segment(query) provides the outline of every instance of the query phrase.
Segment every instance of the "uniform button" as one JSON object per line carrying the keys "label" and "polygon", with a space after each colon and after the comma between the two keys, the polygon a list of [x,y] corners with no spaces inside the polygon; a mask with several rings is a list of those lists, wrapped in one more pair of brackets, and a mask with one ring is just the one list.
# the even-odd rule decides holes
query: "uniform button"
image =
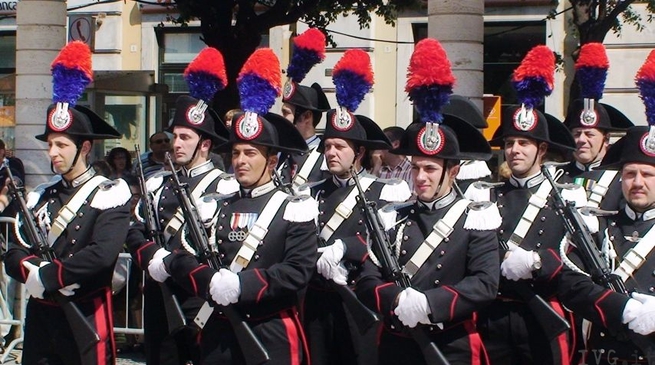
{"label": "uniform button", "polygon": [[407,241],[409,237],[405,235],[404,237],[403,235],[403,240],[406,241]]}
{"label": "uniform button", "polygon": [[219,256],[220,258],[224,258],[225,256],[224,252],[223,254],[222,252]]}
{"label": "uniform button", "polygon": [[447,236],[445,239],[444,237],[444,242],[449,242],[449,238]]}
{"label": "uniform button", "polygon": [[545,222],[546,218],[547,217],[543,216],[540,218],[541,222]]}
{"label": "uniform button", "polygon": [[54,199],[50,199],[49,203],[52,203],[50,204],[54,203]]}
{"label": "uniform button", "polygon": [[169,188],[169,186],[165,186],[164,189],[164,190],[168,190]]}
{"label": "uniform button", "polygon": [[392,330],[396,328],[395,327],[394,325],[390,325],[390,327]]}
{"label": "uniform button", "polygon": [[258,245],[259,246],[263,246],[264,244],[264,240],[263,240],[259,242]]}
{"label": "uniform button", "polygon": [[440,283],[440,280],[438,279],[434,281],[434,283],[437,287]]}
{"label": "uniform button", "polygon": [[538,235],[542,235],[544,232],[544,231],[540,229],[538,232]]}
{"label": "uniform button", "polygon": [[57,189],[52,189],[52,193],[55,194],[57,193]]}
{"label": "uniform button", "polygon": [[254,254],[254,260],[259,260],[260,256],[256,254],[255,256]]}
{"label": "uniform button", "polygon": [[160,219],[160,223],[163,224],[164,223],[164,219]]}
{"label": "uniform button", "polygon": [[616,222],[611,222],[610,225],[612,226],[616,226]]}
{"label": "uniform button", "polygon": [[80,229],[80,225],[76,225],[75,228],[76,232],[77,231]]}
{"label": "uniform button", "polygon": [[504,194],[503,193],[499,193],[498,196],[498,197],[502,197]]}
{"label": "uniform button", "polygon": [[407,254],[407,251],[403,249],[402,251],[401,249],[400,255],[403,256]]}
{"label": "uniform button", "polygon": [[247,317],[245,318],[249,318],[252,316],[249,314],[244,315]]}
{"label": "uniform button", "polygon": [[222,239],[218,239],[217,242],[217,244],[222,244],[223,240]]}
{"label": "uniform button", "polygon": [[614,237],[613,235],[608,238],[612,241],[615,239],[615,235]]}
{"label": "uniform button", "polygon": [[223,230],[223,226],[221,225],[219,225],[218,228],[218,230]]}
{"label": "uniform button", "polygon": [[320,224],[321,227],[325,226],[325,224],[326,223],[322,222]]}
{"label": "uniform button", "polygon": [[73,244],[75,244],[77,242],[76,239],[72,239],[71,242]]}
{"label": "uniform button", "polygon": [[320,193],[321,194],[325,193],[325,190],[320,190],[319,194]]}
{"label": "uniform button", "polygon": [[540,248],[542,244],[540,242],[535,245],[537,246],[535,247]]}
{"label": "uniform button", "polygon": [[83,205],[87,205],[88,204],[88,200],[85,200],[83,203]]}
{"label": "uniform button", "polygon": [[79,212],[78,215],[78,217],[83,217],[84,213],[83,212]]}
{"label": "uniform button", "polygon": [[[600,336],[603,337],[605,337],[605,333],[604,332],[600,332]],[[600,352],[603,353],[604,351],[604,349],[600,349]]]}
{"label": "uniform button", "polygon": [[360,225],[364,222],[361,220],[362,219],[358,220],[358,224]]}
{"label": "uniform button", "polygon": [[408,221],[406,225],[408,226],[411,226],[412,224],[411,220],[409,223]]}
{"label": "uniform button", "polygon": [[502,204],[498,204],[498,208],[502,208],[505,206]]}
{"label": "uniform button", "polygon": [[504,230],[502,229],[500,229],[499,232],[499,234],[502,234],[500,235],[504,234]]}
{"label": "uniform button", "polygon": [[220,218],[224,218],[227,216],[224,214],[220,214]]}
{"label": "uniform button", "polygon": [[653,293],[654,291],[655,293],[655,287],[650,287],[649,290],[649,292]]}
{"label": "uniform button", "polygon": [[164,210],[164,208],[163,207],[159,207],[159,210],[160,212]]}
{"label": "uniform button", "polygon": [[228,202],[223,202],[223,206],[227,206],[228,204]]}
{"label": "uniform button", "polygon": [[414,214],[412,213],[415,213],[415,211],[416,210],[412,209],[411,208],[410,213]]}
{"label": "uniform button", "polygon": [[322,204],[324,204],[325,200],[324,202],[324,199],[321,199],[319,203]]}
{"label": "uniform button", "polygon": [[441,250],[443,251],[440,251],[440,254],[438,255],[443,256],[445,255],[445,251]]}
{"label": "uniform button", "polygon": [[324,213],[325,212],[321,211],[320,210],[319,215],[323,215]]}
{"label": "uniform button", "polygon": [[436,266],[437,270],[439,270],[443,267],[442,264],[437,264]]}
{"label": "uniform button", "polygon": [[165,200],[166,198],[166,196],[161,196],[161,200]]}

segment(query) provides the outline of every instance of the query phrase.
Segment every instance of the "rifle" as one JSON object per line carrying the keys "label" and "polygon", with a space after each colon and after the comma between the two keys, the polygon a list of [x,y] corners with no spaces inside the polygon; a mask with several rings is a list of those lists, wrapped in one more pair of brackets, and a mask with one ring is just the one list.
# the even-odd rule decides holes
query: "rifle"
{"label": "rifle", "polygon": [[[136,170],[141,192],[144,222],[146,233],[146,237],[152,240],[161,248],[165,248],[165,241],[153,208],[154,204],[146,186],[146,181],[140,156],[140,149],[138,145],[134,145],[137,156]],[[186,319],[177,298],[171,291],[166,283],[159,283],[160,290],[162,295],[164,307],[167,319],[169,333],[173,334],[184,327],[186,324]]]}
{"label": "rifle", "polygon": [[[326,281],[330,288],[338,293],[350,314],[361,335],[364,334],[375,324],[379,321],[377,314],[372,311],[361,302],[358,299],[355,293],[347,286],[343,286],[336,283],[332,280],[326,280]],[[274,169],[274,176],[280,186],[288,195],[297,196],[290,184],[284,184],[282,181],[278,171]],[[319,245],[322,247],[326,247],[326,242],[319,238]]]}
{"label": "rifle", "polygon": [[[44,260],[52,263],[56,258],[55,254],[48,242],[46,237],[37,224],[33,213],[27,206],[24,196],[24,192],[23,187],[18,187],[15,182],[10,168],[6,160],[2,166],[6,169],[9,179],[7,185],[9,195],[18,206],[18,209],[24,220],[23,226],[27,235],[27,241],[31,243],[31,247],[33,252]],[[57,291],[46,294],[49,298],[54,300],[62,309],[69,324],[80,354],[83,363],[94,355],[88,351],[100,341],[100,337],[91,324],[87,320],[85,316],[71,299]]]}
{"label": "rifle", "polygon": [[[559,166],[563,164],[554,162],[542,165],[542,172],[551,184],[553,188],[554,207],[560,216],[567,231],[570,235],[572,241],[578,249],[581,258],[592,280],[596,283],[606,288],[629,297],[630,295],[622,279],[611,271],[608,264],[603,258],[588,228],[582,219],[573,202],[568,202],[564,200],[547,166]],[[634,344],[641,349],[650,365],[655,365],[655,343],[647,337],[630,331],[626,334]]]}
{"label": "rifle", "polygon": [[[172,172],[171,179],[173,189],[180,204],[183,213],[186,218],[185,222],[191,234],[193,242],[197,245],[197,249],[200,259],[213,269],[217,271],[222,268],[226,268],[221,259],[211,248],[208,237],[201,220],[196,206],[190,197],[188,190],[188,184],[180,182],[179,178],[175,171],[174,165],[169,153],[166,153],[166,160],[170,167]],[[236,309],[231,305],[220,307],[230,323],[240,346],[247,365],[258,365],[270,360],[268,353],[261,342],[255,335],[250,327],[240,316]]]}
{"label": "rifle", "polygon": [[[363,209],[365,214],[365,223],[372,240],[372,247],[380,263],[383,276],[386,280],[395,282],[400,287],[404,289],[411,287],[411,280],[402,270],[396,258],[391,254],[389,238],[382,227],[381,219],[376,209],[376,203],[366,199],[364,192],[361,186],[356,172],[351,168],[351,174],[358,190],[357,200],[359,204]],[[448,361],[433,341],[431,341],[424,328],[418,326],[414,328],[406,328],[406,329],[419,346],[428,365],[449,365]]]}

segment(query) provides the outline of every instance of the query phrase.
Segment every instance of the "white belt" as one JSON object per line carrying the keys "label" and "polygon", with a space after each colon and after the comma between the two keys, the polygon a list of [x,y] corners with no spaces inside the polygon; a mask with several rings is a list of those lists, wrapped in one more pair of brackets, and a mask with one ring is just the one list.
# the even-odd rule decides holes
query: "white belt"
{"label": "white belt", "polygon": [[[344,201],[342,202],[336,207],[335,212],[330,218],[323,228],[320,233],[320,237],[326,241],[328,241],[332,235],[351,214],[353,209],[357,203],[356,198],[359,193],[357,187],[353,185],[352,189]],[[360,183],[362,191],[366,191],[373,183],[376,179],[372,177],[365,176],[360,178]]]}

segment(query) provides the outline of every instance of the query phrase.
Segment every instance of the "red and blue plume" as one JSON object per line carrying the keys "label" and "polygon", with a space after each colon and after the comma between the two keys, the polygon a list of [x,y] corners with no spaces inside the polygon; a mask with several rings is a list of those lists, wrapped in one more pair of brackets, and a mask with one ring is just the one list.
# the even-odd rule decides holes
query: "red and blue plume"
{"label": "red and blue plume", "polygon": [[652,50],[647,59],[636,74],[636,83],[639,90],[641,99],[643,100],[645,106],[647,121],[650,126],[655,126],[655,50]]}
{"label": "red and blue plume", "polygon": [[332,77],[335,86],[336,98],[339,105],[351,112],[355,112],[367,93],[368,93],[374,84],[373,72],[369,55],[365,51],[358,49],[352,49],[345,52],[341,59],[334,66]]}
{"label": "red and blue plume", "polygon": [[546,96],[550,95],[553,91],[554,85],[555,58],[553,53],[547,46],[541,45],[530,50],[514,73],[512,83],[517,93],[517,97],[520,103],[525,104],[526,107],[533,108],[542,104]]}
{"label": "red and blue plume", "polygon": [[71,106],[75,105],[89,83],[93,81],[92,56],[90,48],[85,43],[78,41],[74,41],[67,44],[60,52],[51,65],[51,70],[53,78],[53,103],[67,103]]}
{"label": "red and blue plume", "polygon": [[429,37],[418,42],[410,59],[407,80],[405,89],[421,117],[421,121],[426,122],[433,122],[440,123],[443,117],[440,111],[443,105],[447,103],[452,92],[455,80],[451,70],[451,65],[444,49],[438,41]]}
{"label": "red and blue plume", "polygon": [[306,75],[313,66],[321,62],[325,59],[325,47],[326,39],[324,34],[319,30],[315,28],[311,28],[294,38],[294,51],[289,65],[287,71],[287,76],[297,83],[302,82]]}
{"label": "red and blue plume", "polygon": [[243,66],[237,79],[237,84],[241,101],[241,108],[247,112],[253,112],[260,115],[266,114],[274,104],[276,98],[281,94],[281,70],[279,60],[273,51],[269,48],[259,48],[248,59]]}
{"label": "red and blue plume", "polygon": [[227,77],[224,60],[222,55],[217,49],[210,47],[205,47],[187,67],[184,72],[184,77],[189,87],[190,95],[195,98],[210,104],[213,99],[216,92],[224,89],[227,85]]}
{"label": "red and blue plume", "polygon": [[609,66],[609,61],[604,47],[602,43],[587,43],[581,47],[579,57],[575,64],[576,74],[580,87],[581,98],[598,100],[602,98],[605,83]]}

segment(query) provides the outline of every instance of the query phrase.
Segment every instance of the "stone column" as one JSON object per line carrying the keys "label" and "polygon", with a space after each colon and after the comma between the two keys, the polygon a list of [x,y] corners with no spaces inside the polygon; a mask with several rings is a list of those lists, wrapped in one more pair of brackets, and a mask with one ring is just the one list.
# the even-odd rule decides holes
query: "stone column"
{"label": "stone column", "polygon": [[472,99],[482,111],[483,77],[483,71],[484,5],[484,0],[428,0],[428,36],[437,39],[444,47],[449,57],[456,80],[454,92]]}
{"label": "stone column", "polygon": [[47,106],[51,105],[52,93],[52,80],[50,70],[50,65],[62,47],[66,44],[67,36],[66,28],[67,18],[66,2],[61,0],[20,0],[17,7],[16,74],[16,155],[24,162],[26,173],[26,180],[28,187],[33,187],[49,179],[52,174],[46,144],[35,139],[34,136],[43,132],[45,128]]}

